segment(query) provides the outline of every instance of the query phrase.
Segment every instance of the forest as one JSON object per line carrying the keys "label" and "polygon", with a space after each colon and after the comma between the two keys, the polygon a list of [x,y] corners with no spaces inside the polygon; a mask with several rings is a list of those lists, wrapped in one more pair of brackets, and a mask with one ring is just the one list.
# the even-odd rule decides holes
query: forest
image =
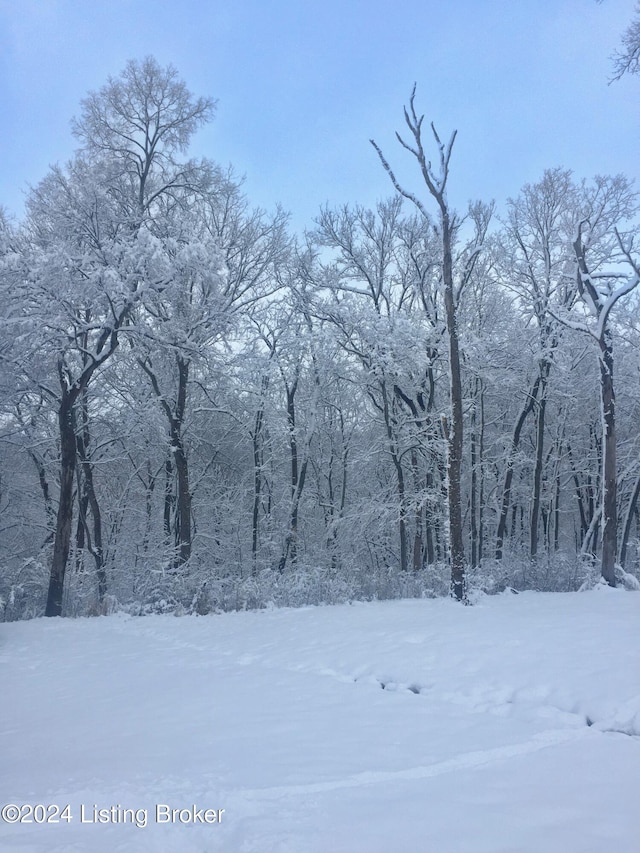
{"label": "forest", "polygon": [[389,196],[370,210],[357,204],[323,209],[304,234],[292,234],[286,211],[255,209],[233,169],[189,154],[190,139],[214,114],[214,101],[193,95],[175,69],[149,58],[133,62],[82,101],[73,128],[78,147],[70,163],[53,167],[30,192],[23,222],[0,215],[0,618],[10,621],[38,616],[215,611],[406,597],[452,596],[466,603],[471,591],[568,591],[600,583],[640,588],[640,458],[637,427],[640,410],[638,193],[625,175],[577,177],[567,168],[550,168],[501,207],[479,200],[460,213],[449,206],[446,184],[456,168],[456,133],[432,126],[421,113],[419,85],[399,110],[397,147],[370,151],[389,178]]}

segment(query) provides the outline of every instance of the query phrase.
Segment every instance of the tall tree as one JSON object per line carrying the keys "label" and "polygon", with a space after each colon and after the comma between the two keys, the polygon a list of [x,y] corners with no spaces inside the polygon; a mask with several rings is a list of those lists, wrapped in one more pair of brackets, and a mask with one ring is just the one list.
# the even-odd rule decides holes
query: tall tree
{"label": "tall tree", "polygon": [[538,341],[535,373],[514,427],[503,483],[501,510],[497,533],[496,558],[501,558],[509,506],[514,460],[527,416],[535,412],[535,449],[530,520],[530,556],[536,558],[538,542],[545,440],[546,436],[545,423],[549,382],[559,339],[558,323],[549,312],[549,306],[571,307],[575,294],[571,262],[571,241],[578,209],[577,191],[568,170],[548,169],[538,183],[525,185],[517,198],[509,200],[504,229],[501,235],[498,267],[501,283],[516,294],[524,323],[528,325],[533,321],[537,330]]}
{"label": "tall tree", "polygon": [[[437,228],[441,243],[441,276],[449,349],[451,419],[443,419],[443,427],[448,446],[447,483],[449,519],[449,542],[451,569],[451,591],[456,600],[466,600],[465,580],[466,564],[463,535],[461,471],[463,451],[463,396],[457,308],[460,295],[476,263],[490,218],[490,210],[476,207],[476,233],[470,250],[463,256],[457,282],[454,267],[454,249],[460,221],[449,205],[446,191],[450,168],[450,161],[456,136],[455,130],[447,143],[442,142],[433,124],[431,129],[438,153],[438,164],[435,168],[427,157],[423,135],[424,115],[418,116],[415,107],[415,85],[407,108],[403,112],[412,141],[408,143],[397,133],[398,142],[417,160],[423,181],[437,208],[438,218]],[[397,192],[412,202],[428,223],[431,218],[422,200],[414,193],[407,190],[400,184],[378,145],[371,141]]]}
{"label": "tall tree", "polygon": [[617,538],[617,480],[615,399],[613,375],[614,371],[613,337],[610,319],[612,311],[620,299],[632,292],[640,282],[640,266],[634,251],[633,235],[621,233],[622,224],[632,218],[638,211],[637,197],[625,177],[597,177],[591,186],[582,185],[583,212],[573,244],[575,256],[576,290],[589,318],[577,318],[566,312],[558,317],[569,327],[588,335],[596,342],[599,372],[602,425],[602,467],[601,490],[602,546],[601,575],[610,586],[616,586]]}
{"label": "tall tree", "polygon": [[153,256],[153,221],[163,204],[171,204],[184,187],[204,179],[201,164],[177,160],[195,130],[212,115],[212,101],[193,99],[173,68],[162,69],[152,57],[140,62],[129,62],[121,75],[87,97],[73,129],[83,146],[66,169],[54,168],[29,199],[28,245],[24,283],[29,311],[48,318],[46,326],[53,329],[51,352],[56,364],[58,389],[46,385],[42,390],[56,400],[60,440],[60,490],[46,616],[61,615],[73,511],[73,491],[78,445],[77,405],[93,378],[117,350],[122,330],[131,323],[133,309],[146,288],[162,288],[165,284],[147,273]]}

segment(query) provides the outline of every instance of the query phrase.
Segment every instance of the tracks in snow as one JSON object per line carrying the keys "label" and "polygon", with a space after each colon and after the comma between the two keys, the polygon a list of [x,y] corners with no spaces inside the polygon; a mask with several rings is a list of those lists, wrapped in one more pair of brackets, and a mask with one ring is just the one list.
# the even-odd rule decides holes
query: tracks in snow
{"label": "tracks in snow", "polygon": [[275,799],[285,796],[314,794],[399,781],[407,781],[427,779],[462,770],[480,768],[497,762],[535,753],[548,748],[581,739],[587,735],[587,729],[566,729],[543,732],[524,742],[485,750],[468,752],[455,757],[429,765],[424,765],[397,771],[368,771],[340,779],[323,782],[255,789],[243,789],[230,792],[241,797]]}
{"label": "tracks in snow", "polygon": [[562,716],[571,728],[582,726],[589,728],[593,727],[599,732],[621,734],[631,737],[640,737],[640,694],[623,704],[615,713],[606,715],[584,710],[588,703],[581,701],[561,702],[549,688],[529,688],[515,689],[504,687],[486,687],[472,693],[437,691],[434,685],[424,685],[417,682],[404,682],[387,677],[381,678],[374,676],[354,676],[349,680],[325,669],[324,674],[332,674],[342,681],[347,680],[377,684],[383,691],[407,693],[425,697],[430,696],[446,702],[467,707],[469,711],[478,713],[485,712],[500,714],[508,713],[513,707],[544,715]]}

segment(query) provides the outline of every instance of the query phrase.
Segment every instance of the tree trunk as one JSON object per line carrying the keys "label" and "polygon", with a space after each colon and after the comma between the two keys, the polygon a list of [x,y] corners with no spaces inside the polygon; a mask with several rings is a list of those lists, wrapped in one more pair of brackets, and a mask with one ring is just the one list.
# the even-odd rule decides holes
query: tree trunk
{"label": "tree trunk", "polygon": [[484,401],[484,388],[481,383],[480,402],[480,423],[479,446],[479,505],[478,510],[479,514],[478,523],[478,546],[477,555],[478,565],[482,563],[484,544],[484,490],[485,486],[484,481],[484,438],[485,424]]}
{"label": "tree trunk", "polygon": [[[327,502],[323,510],[326,532],[326,547],[331,556],[330,563],[332,569],[336,569],[340,563],[338,541],[338,523],[343,517],[346,500],[347,480],[348,473],[347,466],[349,452],[345,433],[343,412],[338,408],[338,417],[340,428],[340,442],[341,450],[339,458],[334,447],[333,432],[330,441],[331,453],[326,477],[327,483]],[[339,485],[334,484],[334,469],[339,460],[340,465],[339,474]],[[330,409],[330,425],[333,431],[333,415]],[[319,497],[321,494],[321,488],[319,484],[318,489]],[[340,494],[339,502],[337,498],[338,490]]]}
{"label": "tree trunk", "polygon": [[450,376],[450,387],[452,420],[448,443],[448,490],[451,575],[451,590],[454,597],[460,601],[465,600],[465,557],[463,537],[461,491],[461,469],[463,445],[463,408],[461,371],[452,264],[452,240],[448,210],[443,201],[441,208],[441,213],[443,248],[443,275],[446,318],[449,341]]}
{"label": "tree trunk", "polygon": [[165,537],[166,545],[169,546],[171,541],[173,522],[173,509],[174,505],[173,482],[173,462],[170,452],[165,461],[165,482],[163,508],[163,528]]}
{"label": "tree trunk", "polygon": [[81,498],[82,506],[79,512],[80,518],[79,520],[88,532],[86,509],[90,508],[93,521],[93,538],[87,537],[89,548],[95,563],[99,602],[102,603],[107,592],[107,581],[104,563],[102,536],[102,518],[93,480],[93,467],[88,456],[90,439],[87,389],[85,388],[82,395],[81,415],[82,419],[82,427],[76,438],[77,451],[83,480],[83,492]]}
{"label": "tree trunk", "polygon": [[620,552],[620,564],[626,569],[626,558],[631,527],[633,517],[637,507],[638,498],[640,495],[640,474],[636,480],[626,513]]}
{"label": "tree trunk", "polygon": [[151,462],[148,458],[146,463],[147,475],[146,483],[143,480],[145,487],[145,526],[141,549],[143,554],[147,555],[152,528],[153,494],[156,482],[156,475],[152,474]]}
{"label": "tree trunk", "polygon": [[297,379],[290,393],[287,388],[287,417],[289,430],[290,448],[291,483],[291,505],[289,539],[289,550],[291,561],[295,564],[297,560],[298,513],[298,504],[297,493],[299,485],[298,454],[296,431],[296,420],[295,397],[297,386]]}
{"label": "tree trunk", "polygon": [[420,479],[418,455],[415,448],[411,449],[411,465],[413,478],[414,488],[416,495],[415,499],[414,522],[414,536],[412,562],[413,570],[417,572],[422,569],[424,548],[423,537],[424,515],[423,508],[423,504],[420,494]]}
{"label": "tree trunk", "polygon": [[[425,509],[425,524],[426,528],[425,545],[425,560],[427,565],[433,565],[436,560],[436,550],[434,542],[435,535],[434,533],[437,523],[433,512],[428,503]],[[429,470],[426,475],[426,485],[427,495],[430,496],[434,488],[434,478],[433,471]]]}
{"label": "tree trunk", "polygon": [[[542,476],[544,456],[544,443],[546,400],[546,377],[543,373],[540,385],[540,398],[538,404],[536,424],[536,453],[534,470],[532,504],[530,523],[530,557],[535,560],[538,550],[538,534],[541,497]],[[545,370],[544,366],[541,370]]]}
{"label": "tree trunk", "polygon": [[113,327],[102,328],[95,350],[96,354],[85,366],[75,382],[71,382],[71,375],[62,355],[58,359],[58,371],[61,393],[58,415],[61,460],[60,467],[60,491],[54,542],[54,546],[45,616],[60,616],[62,611],[64,581],[69,552],[73,511],[73,485],[75,473],[77,449],[74,408],[77,400],[87,387],[95,371],[113,354],[118,344],[117,331],[127,318],[130,308],[130,304],[122,310]]}
{"label": "tree trunk", "polygon": [[398,528],[400,555],[400,570],[404,572],[408,571],[408,556],[406,522],[406,493],[403,467],[394,434],[392,418],[389,405],[386,382],[382,380],[381,387],[383,405],[382,407],[390,453],[396,474],[398,495],[398,507],[399,511]]}
{"label": "tree trunk", "polygon": [[601,351],[599,359],[601,383],[601,397],[603,421],[603,472],[602,495],[602,551],[601,574],[605,581],[612,587],[616,587],[615,568],[617,556],[617,488],[615,414],[615,400],[613,384],[613,356],[610,335],[606,331],[599,343]]}
{"label": "tree trunk", "polygon": [[264,415],[264,403],[261,401],[255,420],[254,430],[252,435],[253,453],[254,475],[254,490],[252,516],[252,566],[255,574],[257,563],[257,558],[259,542],[259,512],[262,499],[261,491],[262,487],[262,468],[263,464],[262,441],[262,427]]}
{"label": "tree trunk", "polygon": [[64,390],[58,413],[58,420],[60,439],[61,464],[60,471],[60,491],[55,534],[53,555],[45,614],[46,617],[62,616],[64,582],[70,544],[73,509],[73,489],[76,461],[76,442],[74,416],[74,407],[75,397]]}
{"label": "tree trunk", "polygon": [[175,405],[171,406],[161,391],[157,375],[149,358],[139,358],[138,363],[149,378],[154,392],[167,418],[169,427],[170,454],[165,464],[164,530],[169,542],[171,535],[171,525],[174,503],[174,497],[172,489],[172,474],[175,469],[177,483],[175,498],[175,518],[174,541],[176,549],[172,566],[176,568],[190,560],[192,543],[191,502],[188,462],[183,439],[183,431],[186,408],[190,366],[190,359],[176,353],[178,381]]}
{"label": "tree trunk", "polygon": [[86,545],[87,531],[87,515],[89,507],[89,498],[86,484],[83,480],[81,472],[76,464],[77,498],[77,505],[78,511],[77,516],[75,540],[75,567],[76,573],[84,569],[84,553]]}
{"label": "tree trunk", "polygon": [[178,388],[175,412],[170,422],[171,442],[177,477],[177,543],[178,549],[176,567],[185,563],[190,559],[192,543],[191,510],[191,493],[190,489],[188,463],[182,435],[185,415],[190,364],[190,360],[179,355],[176,358],[178,370]]}
{"label": "tree trunk", "polygon": [[53,540],[55,533],[56,514],[51,497],[48,479],[44,463],[42,459],[32,450],[28,448],[27,452],[36,467],[40,486],[44,501],[47,533],[44,541],[43,546],[47,544]]}
{"label": "tree trunk", "polygon": [[[482,471],[483,437],[484,418],[483,409],[483,391],[481,379],[476,379],[475,388],[475,394],[471,411],[471,432],[470,437],[471,471],[470,514],[471,538],[471,565],[475,568],[480,564],[482,553],[481,537],[482,533],[483,494]],[[480,411],[480,424],[478,433],[477,411],[479,405]]]}
{"label": "tree trunk", "polygon": [[176,568],[190,560],[192,543],[191,512],[191,495],[190,491],[188,463],[181,435],[178,427],[172,429],[172,448],[177,478],[177,496],[176,543],[178,551],[175,564]]}
{"label": "tree trunk", "polygon": [[556,463],[555,490],[554,511],[554,535],[553,550],[557,553],[559,549],[560,514],[561,494],[560,459],[561,447],[558,447],[558,457]]}
{"label": "tree trunk", "polygon": [[521,434],[526,418],[531,411],[536,402],[541,379],[538,374],[531,391],[514,427],[507,463],[502,493],[502,500],[496,538],[495,560],[501,560],[503,555],[503,547],[507,526],[514,467],[514,459],[519,445]]}
{"label": "tree trunk", "polygon": [[294,564],[297,560],[298,528],[299,506],[306,478],[308,463],[308,452],[301,467],[299,466],[298,449],[296,431],[296,414],[295,397],[298,381],[297,375],[294,384],[286,386],[287,408],[287,423],[289,434],[290,456],[290,477],[291,499],[288,531],[283,550],[278,566],[278,572],[283,573],[289,556]]}
{"label": "tree trunk", "polygon": [[567,455],[572,472],[572,476],[575,486],[576,496],[580,520],[580,534],[581,542],[583,541],[589,527],[589,522],[587,519],[587,510],[583,496],[583,490],[573,460],[571,446],[567,441]]}

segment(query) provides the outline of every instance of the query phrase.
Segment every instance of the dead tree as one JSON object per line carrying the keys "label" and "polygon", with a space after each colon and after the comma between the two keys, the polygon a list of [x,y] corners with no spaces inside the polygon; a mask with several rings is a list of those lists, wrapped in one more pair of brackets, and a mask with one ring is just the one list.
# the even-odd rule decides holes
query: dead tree
{"label": "dead tree", "polygon": [[[474,267],[480,251],[480,244],[488,225],[486,211],[476,235],[475,246],[461,256],[463,267],[456,288],[453,253],[457,232],[460,222],[449,206],[446,195],[446,187],[449,175],[450,160],[456,135],[455,130],[446,144],[442,142],[433,124],[431,129],[438,152],[438,165],[434,167],[425,152],[423,136],[423,116],[418,116],[415,109],[416,88],[414,84],[408,108],[404,110],[405,122],[413,139],[409,144],[397,133],[397,140],[416,160],[428,192],[436,204],[438,213],[436,229],[440,240],[441,259],[441,281],[449,345],[451,417],[443,422],[447,444],[447,481],[451,578],[451,593],[458,600],[465,600],[465,577],[466,561],[463,537],[461,474],[463,447],[463,400],[457,310],[459,296]],[[433,222],[425,205],[418,196],[402,187],[375,140],[370,140],[397,192],[412,202],[428,224]]]}

